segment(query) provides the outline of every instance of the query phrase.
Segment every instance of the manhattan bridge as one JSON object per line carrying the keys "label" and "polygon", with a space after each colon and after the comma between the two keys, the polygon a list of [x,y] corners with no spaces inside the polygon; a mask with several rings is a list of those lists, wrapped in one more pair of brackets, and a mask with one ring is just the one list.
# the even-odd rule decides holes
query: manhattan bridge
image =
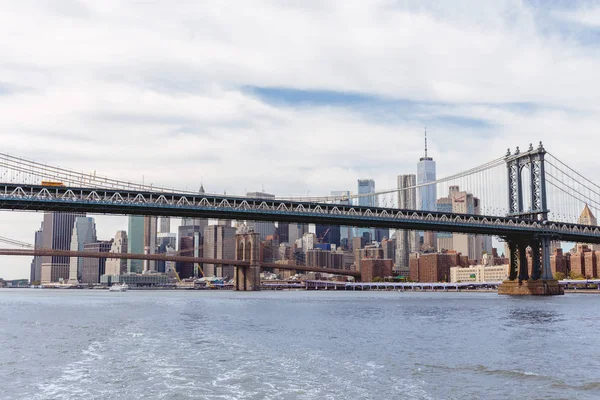
{"label": "manhattan bridge", "polygon": [[[510,266],[509,280],[517,282],[549,281],[553,279],[550,267],[550,242],[555,241],[586,243],[600,243],[600,227],[578,224],[578,217],[586,205],[597,214],[600,209],[600,187],[546,150],[541,143],[537,146],[530,145],[526,150],[509,150],[501,157],[459,173],[430,182],[400,189],[396,188],[366,194],[343,196],[302,197],[278,196],[270,199],[231,195],[209,194],[113,179],[80,172],[0,153],[0,210],[71,212],[264,221],[333,225],[364,228],[377,228],[457,233],[497,236],[508,243]],[[435,187],[437,193],[448,193],[449,188],[457,186],[479,198],[479,211],[468,214],[398,208],[399,199],[425,187]],[[236,268],[243,275],[259,262],[245,250],[239,250]],[[361,197],[375,198],[376,207],[358,205]],[[526,249],[530,249],[533,263],[530,275],[527,268]],[[55,186],[42,185],[43,181],[61,182]],[[428,209],[435,210],[435,205],[429,205]]]}

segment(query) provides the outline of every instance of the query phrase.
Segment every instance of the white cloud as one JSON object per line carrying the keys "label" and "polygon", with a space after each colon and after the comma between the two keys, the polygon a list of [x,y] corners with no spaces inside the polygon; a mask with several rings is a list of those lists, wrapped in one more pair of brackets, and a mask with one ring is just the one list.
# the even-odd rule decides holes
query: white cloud
{"label": "white cloud", "polygon": [[[520,1],[442,3],[438,2],[348,1],[314,1],[294,2],[180,1],[175,8],[171,2],[53,1],[42,7],[33,0],[5,4],[0,17],[0,138],[5,152],[86,172],[182,188],[197,188],[202,179],[208,191],[236,193],[261,189],[280,194],[322,194],[337,189],[355,189],[357,178],[374,177],[380,189],[394,186],[396,174],[414,172],[416,159],[422,154],[422,129],[426,124],[431,135],[430,152],[438,161],[438,175],[443,176],[503,155],[506,148],[544,140],[548,149],[565,160],[574,159],[582,171],[592,171],[597,139],[600,59],[595,48],[569,35],[539,27],[539,11]],[[305,90],[361,93],[383,101],[354,106],[269,103],[247,87],[279,87]],[[32,240],[42,214],[24,218],[16,229],[11,214],[1,213],[0,235]],[[596,11],[583,10],[567,17],[591,25]],[[27,275],[29,261],[20,263],[18,277]],[[118,223],[106,222],[106,226],[126,228],[124,217]],[[459,117],[474,124],[452,122]]]}

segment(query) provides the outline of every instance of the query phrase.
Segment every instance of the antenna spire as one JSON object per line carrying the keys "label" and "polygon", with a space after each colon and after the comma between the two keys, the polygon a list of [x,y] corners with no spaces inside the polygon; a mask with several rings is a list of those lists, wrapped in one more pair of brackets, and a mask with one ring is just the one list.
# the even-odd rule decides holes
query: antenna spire
{"label": "antenna spire", "polygon": [[425,129],[425,158],[427,158],[427,137],[426,126]]}

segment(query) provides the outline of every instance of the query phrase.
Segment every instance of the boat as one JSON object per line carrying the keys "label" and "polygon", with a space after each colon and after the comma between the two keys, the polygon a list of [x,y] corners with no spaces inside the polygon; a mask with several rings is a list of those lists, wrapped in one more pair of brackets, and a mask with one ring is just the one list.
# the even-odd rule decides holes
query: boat
{"label": "boat", "polygon": [[124,292],[128,290],[129,288],[129,287],[126,283],[120,284],[116,283],[118,284],[113,284],[109,289],[109,291],[114,292]]}

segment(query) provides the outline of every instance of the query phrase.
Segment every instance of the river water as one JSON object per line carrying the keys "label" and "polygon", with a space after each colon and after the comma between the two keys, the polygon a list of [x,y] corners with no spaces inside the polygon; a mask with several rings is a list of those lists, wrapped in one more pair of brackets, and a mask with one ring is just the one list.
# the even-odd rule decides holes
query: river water
{"label": "river water", "polygon": [[600,399],[600,294],[572,294],[549,298],[504,298],[493,293],[307,292],[302,291],[241,293],[226,291],[131,291],[124,293],[83,290],[2,289],[0,295],[0,399],[438,399]]}

